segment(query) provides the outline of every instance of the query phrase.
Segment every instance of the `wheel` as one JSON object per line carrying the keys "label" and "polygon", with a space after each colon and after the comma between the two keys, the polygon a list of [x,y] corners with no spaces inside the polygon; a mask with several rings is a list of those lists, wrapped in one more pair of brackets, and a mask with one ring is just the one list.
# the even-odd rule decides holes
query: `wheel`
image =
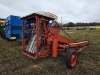
{"label": "wheel", "polygon": [[77,54],[76,50],[69,50],[69,51],[66,56],[66,66],[68,69],[72,69],[73,68],[76,66],[78,57]]}
{"label": "wheel", "polygon": [[6,39],[5,32],[4,30],[1,34],[1,38]]}
{"label": "wheel", "polygon": [[1,38],[5,39],[5,34],[4,36],[2,33]]}

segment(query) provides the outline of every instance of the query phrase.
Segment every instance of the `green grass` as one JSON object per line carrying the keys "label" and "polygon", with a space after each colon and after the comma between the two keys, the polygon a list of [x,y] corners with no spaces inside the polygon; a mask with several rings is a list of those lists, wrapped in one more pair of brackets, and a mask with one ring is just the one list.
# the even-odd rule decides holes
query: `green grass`
{"label": "green grass", "polygon": [[[74,68],[69,72],[66,71],[66,69],[65,62],[63,58],[59,56],[56,58],[51,57],[53,56],[48,56],[48,57],[36,60],[34,60],[22,54],[21,49],[21,42],[15,41],[9,42],[1,38],[0,39],[0,75],[99,75],[100,73],[100,31],[91,31],[91,32],[87,30],[67,30],[67,31],[76,42],[81,41],[85,39],[89,34],[90,39],[90,43],[89,47],[84,50],[86,51],[84,51],[79,55],[78,60],[77,66]],[[65,35],[61,33],[64,37]]]}

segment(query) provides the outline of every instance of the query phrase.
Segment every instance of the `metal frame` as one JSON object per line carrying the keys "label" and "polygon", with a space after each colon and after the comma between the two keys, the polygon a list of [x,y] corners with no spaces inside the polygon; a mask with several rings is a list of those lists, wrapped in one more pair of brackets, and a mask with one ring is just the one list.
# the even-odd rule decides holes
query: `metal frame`
{"label": "metal frame", "polygon": [[[32,30],[36,30],[36,41],[37,43],[36,43],[36,53],[35,56],[29,54],[25,50],[25,44],[26,44],[26,41],[24,40],[24,30],[25,30],[25,24],[24,24],[24,20],[23,20],[23,25],[22,25],[22,34],[23,36],[22,36],[22,53],[25,54],[27,56],[33,59],[36,59],[40,57],[42,58],[43,56],[40,56],[41,54],[45,54],[45,52],[47,53],[48,52],[48,50],[43,52],[39,52],[39,45],[40,43],[38,42],[38,37],[39,37],[39,35],[41,35],[45,37],[43,39],[46,38],[47,39],[47,29],[46,29],[46,21],[49,21],[43,18],[38,18],[38,16],[35,16],[36,19],[36,25],[35,26],[36,26],[36,29],[32,29]],[[43,21],[44,24],[45,35],[42,34],[40,34],[38,32],[39,31],[39,21]],[[40,54],[40,55],[39,54]],[[45,56],[44,57],[45,57]]]}
{"label": "metal frame", "polygon": [[[61,50],[61,51],[66,50],[67,53],[69,49],[69,48],[74,49],[76,49],[78,53],[82,52],[86,47],[88,45],[88,41],[86,41],[75,43],[74,41],[67,38],[65,38],[59,35],[60,29],[62,28],[56,27],[51,27],[47,28],[46,26],[46,22],[50,20],[54,21],[54,19],[43,17],[45,16],[36,15],[38,14],[35,14],[31,15],[26,16],[28,17],[23,17],[22,20],[23,20],[22,31],[22,36],[23,34],[22,39],[22,53],[31,58],[34,59],[42,58],[48,56],[50,54],[52,54],[53,57],[57,57],[58,55],[58,51]],[[25,35],[24,34],[25,27],[24,20],[28,20],[26,19],[31,20],[29,19],[33,20],[31,19],[35,20],[36,24],[35,22],[35,28],[29,30],[35,30],[36,32],[36,51],[35,55],[32,55],[26,52],[25,46],[26,42],[24,38]],[[41,41],[39,43],[39,36],[42,36],[43,38],[41,40],[45,40],[46,44],[46,51],[44,48],[44,50],[40,52],[39,49],[41,42]],[[44,32],[43,34],[39,33],[39,22],[41,21],[43,22]],[[52,52],[51,49],[51,44],[52,46]],[[62,44],[58,43],[60,42],[64,44]],[[61,49],[58,49],[59,46]],[[66,33],[65,31],[66,35],[69,35]]]}

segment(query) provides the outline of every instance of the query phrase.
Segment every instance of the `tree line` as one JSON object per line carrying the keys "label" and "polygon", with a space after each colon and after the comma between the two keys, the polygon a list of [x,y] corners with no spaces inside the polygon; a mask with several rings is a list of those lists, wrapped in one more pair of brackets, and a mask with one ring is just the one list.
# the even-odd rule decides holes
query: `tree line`
{"label": "tree line", "polygon": [[76,23],[71,22],[67,23],[61,25],[64,27],[71,27],[84,26],[100,26],[100,23],[95,22],[89,23]]}

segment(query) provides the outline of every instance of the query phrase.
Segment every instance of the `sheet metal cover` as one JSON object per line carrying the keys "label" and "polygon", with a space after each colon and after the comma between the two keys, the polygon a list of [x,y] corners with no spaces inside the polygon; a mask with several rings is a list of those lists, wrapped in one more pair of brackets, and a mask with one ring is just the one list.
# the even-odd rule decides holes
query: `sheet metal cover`
{"label": "sheet metal cover", "polygon": [[45,12],[42,11],[38,12],[34,12],[37,14],[41,15],[52,18],[57,19],[58,17],[56,15],[49,12]]}
{"label": "sheet metal cover", "polygon": [[55,19],[55,21],[58,17],[56,15],[49,12],[39,11],[40,12],[36,12],[25,16],[21,17],[21,19],[24,19],[31,16],[36,15],[43,16],[53,19]]}

